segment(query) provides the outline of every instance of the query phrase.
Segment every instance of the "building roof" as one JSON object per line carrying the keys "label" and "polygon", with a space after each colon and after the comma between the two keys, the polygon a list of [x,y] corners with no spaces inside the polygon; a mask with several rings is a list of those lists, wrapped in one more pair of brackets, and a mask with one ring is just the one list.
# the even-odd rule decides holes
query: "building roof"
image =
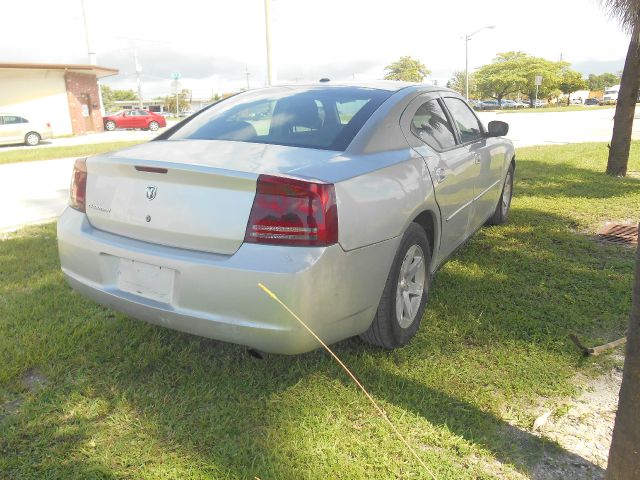
{"label": "building roof", "polygon": [[57,64],[35,63],[0,63],[0,70],[8,69],[19,70],[61,70],[79,73],[94,74],[97,78],[101,78],[118,74],[119,70],[111,68],[94,65],[82,64]]}

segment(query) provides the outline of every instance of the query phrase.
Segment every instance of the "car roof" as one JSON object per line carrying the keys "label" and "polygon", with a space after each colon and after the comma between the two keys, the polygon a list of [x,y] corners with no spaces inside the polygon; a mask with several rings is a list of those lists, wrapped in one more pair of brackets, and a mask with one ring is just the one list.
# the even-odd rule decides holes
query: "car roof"
{"label": "car roof", "polygon": [[434,91],[447,90],[443,87],[429,85],[420,83],[386,80],[377,80],[373,81],[336,81],[296,84],[288,84],[276,85],[279,87],[294,89],[303,88],[305,89],[317,87],[321,88],[340,87],[348,87],[371,88],[395,92],[407,88],[418,88],[425,91]]}

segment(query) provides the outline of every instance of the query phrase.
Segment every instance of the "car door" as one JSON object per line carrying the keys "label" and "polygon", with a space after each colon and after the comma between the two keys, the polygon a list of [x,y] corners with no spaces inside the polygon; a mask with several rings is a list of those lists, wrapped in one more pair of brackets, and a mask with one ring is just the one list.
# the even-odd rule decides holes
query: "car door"
{"label": "car door", "polygon": [[20,117],[9,115],[0,116],[0,142],[5,143],[21,143],[24,139],[21,134],[22,130],[20,121],[21,121]]}
{"label": "car door", "polygon": [[444,96],[444,103],[452,118],[463,148],[473,157],[474,190],[473,199],[469,214],[469,229],[466,235],[470,235],[483,225],[496,208],[501,185],[500,181],[504,155],[496,145],[496,140],[485,137],[485,130],[479,119],[463,99],[452,96]]}
{"label": "car door", "polygon": [[136,116],[136,110],[127,110],[122,113],[122,118],[118,122],[118,127],[123,128],[135,128]]}
{"label": "car door", "polygon": [[135,123],[135,128],[141,128],[146,129],[151,120],[151,117],[149,113],[144,110],[138,110],[137,113]]}
{"label": "car door", "polygon": [[451,254],[465,239],[467,234],[470,210],[474,194],[474,185],[477,167],[474,163],[474,157],[467,148],[461,145],[456,132],[444,108],[443,101],[436,92],[421,95],[412,101],[406,109],[401,119],[401,125],[404,133],[411,146],[423,157],[432,178],[436,198],[441,214],[441,237],[440,246],[432,246],[439,257],[443,258]]}

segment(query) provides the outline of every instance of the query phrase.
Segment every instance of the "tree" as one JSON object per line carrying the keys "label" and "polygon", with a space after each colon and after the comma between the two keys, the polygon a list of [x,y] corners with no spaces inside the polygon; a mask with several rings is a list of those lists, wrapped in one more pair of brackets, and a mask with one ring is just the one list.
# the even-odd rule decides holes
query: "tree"
{"label": "tree", "polygon": [[565,68],[562,73],[558,87],[561,92],[567,95],[567,105],[571,104],[570,103],[570,99],[571,93],[575,92],[575,91],[587,88],[587,82],[582,78],[582,74],[576,71],[569,68]]}
{"label": "tree", "polygon": [[[559,92],[559,87],[562,77],[562,73],[570,65],[566,62],[556,62],[537,57],[528,57],[525,59],[521,59],[521,72],[525,79],[524,86],[522,92],[526,94],[529,98],[532,107],[537,92],[538,98],[543,98],[550,99],[558,96]],[[542,76],[542,83],[536,90],[535,80],[535,76]]]}
{"label": "tree", "polygon": [[403,56],[397,61],[386,66],[384,70],[389,72],[384,77],[385,80],[390,80],[414,82],[421,83],[425,77],[431,74],[431,71],[423,64],[418,60],[414,59],[409,56]]}
{"label": "tree", "polygon": [[619,399],[606,476],[607,480],[631,480],[640,478],[640,422],[638,416],[640,409],[640,246],[636,251],[635,274],[631,313],[630,315],[622,384],[619,395]]}
{"label": "tree", "polygon": [[606,171],[607,174],[617,176],[625,176],[627,171],[631,139],[632,128],[636,103],[640,86],[640,0],[599,0],[612,16],[618,18],[624,30],[631,34],[629,46],[621,79],[614,119],[613,131]]}
{"label": "tree", "polygon": [[588,86],[589,90],[596,91],[602,91],[609,87],[618,84],[620,80],[617,74],[611,73],[604,73],[600,75],[589,74],[588,79]]}
{"label": "tree", "polygon": [[100,85],[103,104],[107,112],[111,111],[116,108],[115,101],[134,101],[138,100],[137,94],[132,90],[122,90],[112,89],[106,85]]}
{"label": "tree", "polygon": [[530,57],[522,52],[507,52],[499,54],[494,60],[493,63],[483,66],[475,72],[474,76],[478,93],[483,97],[491,97],[501,102],[504,97],[521,91],[526,83],[526,79],[523,70],[524,61]]}
{"label": "tree", "polygon": [[[447,88],[450,88],[461,94],[463,96],[466,94],[465,89],[465,71],[455,71],[452,78],[447,82]],[[478,92],[476,83],[475,78],[475,74],[469,72],[469,98],[478,98]]]}
{"label": "tree", "polygon": [[164,98],[164,106],[167,111],[171,112],[176,113],[176,96],[178,100],[178,113],[190,110],[191,106],[190,102],[191,98],[191,90],[183,89],[180,93],[168,96]]}

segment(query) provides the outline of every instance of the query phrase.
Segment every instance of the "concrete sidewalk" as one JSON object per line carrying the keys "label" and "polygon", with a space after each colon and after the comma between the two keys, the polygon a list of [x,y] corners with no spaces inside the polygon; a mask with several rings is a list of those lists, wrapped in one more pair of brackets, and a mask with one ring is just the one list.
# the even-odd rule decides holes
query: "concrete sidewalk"
{"label": "concrete sidewalk", "polygon": [[0,234],[15,230],[25,225],[44,222],[58,218],[67,205],[72,168],[75,158],[60,159],[0,165],[0,220]]}
{"label": "concrete sidewalk", "polygon": [[14,150],[45,149],[50,147],[67,146],[114,142],[127,141],[147,141],[152,139],[177,123],[176,121],[167,121],[167,128],[162,128],[154,132],[146,130],[117,130],[109,132],[107,131],[72,137],[56,138],[49,140],[45,140],[35,147],[31,147],[24,145],[14,145],[0,146],[0,152]]}

